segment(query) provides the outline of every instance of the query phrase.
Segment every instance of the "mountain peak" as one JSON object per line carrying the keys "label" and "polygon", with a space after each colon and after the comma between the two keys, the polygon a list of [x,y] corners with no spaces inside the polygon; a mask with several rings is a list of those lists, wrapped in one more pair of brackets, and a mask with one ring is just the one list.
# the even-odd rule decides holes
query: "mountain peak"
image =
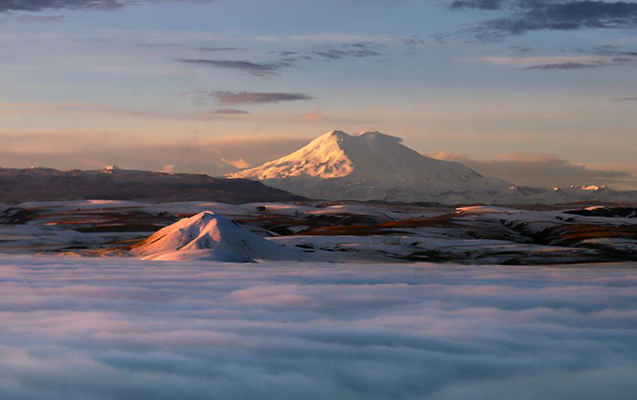
{"label": "mountain peak", "polygon": [[230,174],[229,178],[242,178],[262,180],[269,185],[313,198],[332,199],[426,201],[443,194],[470,191],[498,190],[510,186],[504,182],[496,179],[483,177],[471,169],[458,163],[437,160],[426,157],[402,144],[402,139],[375,131],[364,131],[357,135],[353,136],[341,131],[335,130],[322,135],[294,153],[254,168]]}

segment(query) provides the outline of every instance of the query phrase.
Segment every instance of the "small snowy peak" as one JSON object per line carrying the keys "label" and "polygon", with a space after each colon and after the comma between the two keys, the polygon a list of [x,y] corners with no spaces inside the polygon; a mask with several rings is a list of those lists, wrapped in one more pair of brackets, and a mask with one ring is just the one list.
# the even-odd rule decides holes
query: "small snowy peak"
{"label": "small snowy peak", "polygon": [[210,211],[206,211],[189,218],[185,218],[171,225],[160,230],[152,235],[131,252],[144,259],[169,261],[184,260],[204,260],[230,262],[253,262],[258,259],[265,260],[289,260],[293,261],[304,260],[308,257],[300,250],[287,248],[262,238],[220,215]]}

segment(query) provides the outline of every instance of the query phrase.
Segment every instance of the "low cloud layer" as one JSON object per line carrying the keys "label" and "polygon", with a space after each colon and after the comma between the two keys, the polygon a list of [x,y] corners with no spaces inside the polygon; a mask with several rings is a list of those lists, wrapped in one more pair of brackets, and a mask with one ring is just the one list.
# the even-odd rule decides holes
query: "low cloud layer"
{"label": "low cloud layer", "polygon": [[303,93],[267,92],[238,92],[216,91],[212,94],[220,104],[228,105],[245,104],[259,104],[274,103],[294,101],[298,101],[311,100],[313,96]]}
{"label": "low cloud layer", "polygon": [[570,163],[553,155],[530,156],[516,153],[504,154],[493,160],[482,161],[472,159],[466,154],[440,152],[430,155],[434,158],[459,162],[474,169],[483,175],[497,177],[522,186],[543,187],[596,184],[601,185],[605,184],[618,189],[637,188],[637,178],[632,173],[619,170],[603,170]]}
{"label": "low cloud layer", "polygon": [[138,399],[321,399],[392,399],[473,400],[514,399],[577,400],[589,398],[633,399],[637,388],[637,275],[634,269],[605,265],[599,268],[477,267],[442,265],[323,265],[265,264],[254,266],[203,263],[182,265],[117,259],[31,258],[2,257],[0,272],[0,398],[21,400]]}
{"label": "low cloud layer", "polygon": [[[126,169],[138,169],[155,171],[164,170],[164,166],[170,164],[174,172],[202,173],[217,176],[236,171],[247,164],[258,165],[290,153],[307,144],[310,139],[278,136],[251,135],[221,138],[207,138],[173,141],[160,144],[146,143],[132,144],[124,138],[115,140],[99,134],[85,135],[48,133],[50,134],[17,135],[3,138],[7,147],[0,150],[0,167],[13,167],[46,166],[65,170],[74,169],[100,169],[107,165],[117,165]],[[238,114],[237,119],[246,115]],[[95,147],[96,141],[102,145]]]}

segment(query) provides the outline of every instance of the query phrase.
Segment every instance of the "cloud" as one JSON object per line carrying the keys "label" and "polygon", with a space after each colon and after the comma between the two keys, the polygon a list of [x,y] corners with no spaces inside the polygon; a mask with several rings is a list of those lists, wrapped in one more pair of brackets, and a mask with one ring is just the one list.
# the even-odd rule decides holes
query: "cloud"
{"label": "cloud", "polygon": [[23,11],[32,12],[45,11],[59,9],[112,10],[123,7],[126,2],[117,0],[30,0],[26,1],[22,0],[4,0],[0,2],[0,12],[17,11]]}
{"label": "cloud", "polygon": [[304,121],[321,121],[325,120],[325,116],[323,112],[319,110],[315,110],[315,111],[302,115],[298,118],[299,120]]}
{"label": "cloud", "polygon": [[637,97],[623,97],[625,98],[620,98],[616,99],[616,101],[621,102],[632,102],[637,101]]}
{"label": "cloud", "polygon": [[574,1],[526,0],[457,0],[450,3],[450,8],[456,10],[468,9],[485,10],[498,10],[506,12],[507,16],[491,19],[483,22],[470,31],[480,38],[492,39],[504,36],[524,34],[528,32],[545,30],[568,31],[583,29],[622,29],[631,30],[637,28],[637,3],[621,1],[578,0]]}
{"label": "cloud", "polygon": [[274,74],[284,67],[290,66],[290,62],[266,63],[260,63],[248,61],[234,60],[222,60],[200,59],[180,59],[179,61],[183,63],[215,68],[236,70],[260,77],[269,76]]}
{"label": "cloud", "polygon": [[33,15],[21,15],[15,18],[15,19],[20,21],[29,22],[55,22],[63,20],[65,18],[62,16],[53,16]]}
{"label": "cloud", "polygon": [[437,400],[514,399],[577,400],[589,398],[633,399],[637,388],[637,277],[633,269],[614,264],[587,268],[431,265],[362,265],[262,264],[252,267],[213,263],[161,263],[124,259],[4,256],[0,270],[0,398],[34,400],[104,399],[262,399]]}
{"label": "cloud", "polygon": [[237,51],[241,49],[234,47],[198,47],[197,50],[205,52],[212,52],[231,51]]}
{"label": "cloud", "polygon": [[543,64],[522,68],[525,70],[551,70],[555,69],[560,70],[570,70],[579,69],[596,68],[603,67],[609,65],[600,62],[587,64],[585,63],[569,62],[564,63]]}
{"label": "cloud", "polygon": [[2,136],[4,146],[0,150],[0,166],[11,167],[47,166],[65,170],[76,169],[100,169],[106,165],[116,165],[126,168],[154,171],[165,170],[167,165],[173,165],[174,172],[202,173],[219,176],[236,171],[236,167],[230,165],[227,160],[234,161],[241,160],[252,165],[258,165],[283,156],[292,152],[307,144],[311,139],[266,135],[237,135],[232,137],[210,138],[202,132],[196,140],[191,138],[157,143],[149,140],[131,142],[128,135],[114,135],[84,132],[73,133],[56,132],[30,133]]}
{"label": "cloud", "polygon": [[178,43],[141,43],[143,44],[138,44],[137,47],[156,48],[166,48],[179,47],[182,45]]}
{"label": "cloud", "polygon": [[429,156],[434,158],[459,162],[477,171],[483,175],[497,177],[522,186],[541,187],[551,187],[555,186],[564,187],[572,185],[597,184],[604,184],[617,188],[637,188],[637,178],[631,172],[609,169],[597,169],[588,167],[584,165],[574,164],[553,155],[529,155],[517,153],[503,154],[493,160],[481,161],[472,159],[465,153],[438,152]]}
{"label": "cloud", "polygon": [[599,46],[592,51],[594,53],[606,56],[625,57],[637,57],[637,51],[629,51],[618,49],[618,46],[608,45],[602,45],[604,46]]}
{"label": "cloud", "polygon": [[333,60],[337,60],[345,58],[352,58],[375,57],[383,55],[374,49],[378,44],[374,42],[360,42],[358,43],[345,43],[339,48],[326,48],[319,50],[312,51],[310,54],[316,56],[326,59]]}
{"label": "cloud", "polygon": [[607,53],[603,54],[594,51],[594,54],[582,56],[557,56],[535,57],[480,57],[480,61],[501,65],[519,66],[521,70],[570,70],[598,68],[628,64],[634,61],[633,57],[629,56],[611,56]]}
{"label": "cloud", "polygon": [[93,10],[106,11],[119,9],[131,5],[137,5],[149,3],[176,2],[182,2],[199,3],[213,1],[215,0],[0,0],[0,13],[13,12],[42,12],[67,9],[70,10]]}
{"label": "cloud", "polygon": [[173,164],[166,164],[168,165],[164,165],[160,171],[159,169],[159,172],[172,174],[175,173],[175,165]]}
{"label": "cloud", "polygon": [[506,1],[504,0],[454,0],[450,5],[450,9],[468,9],[491,10],[500,10]]}
{"label": "cloud", "polygon": [[308,94],[300,93],[268,92],[238,92],[216,91],[212,94],[220,104],[257,104],[276,103],[290,101],[304,101],[311,100],[314,98]]}
{"label": "cloud", "polygon": [[238,169],[245,169],[251,167],[252,165],[241,158],[237,160],[229,160],[221,157],[221,161],[229,165]]}
{"label": "cloud", "polygon": [[[313,50],[301,51],[292,51],[288,50],[278,51],[272,51],[269,53],[279,56],[277,60],[270,62],[260,62],[241,60],[190,59],[179,59],[178,61],[183,63],[203,66],[215,68],[232,69],[244,72],[255,76],[264,77],[275,75],[283,69],[295,66],[300,62],[307,61],[329,61],[353,58],[378,57],[382,55],[377,49],[381,45],[373,41],[362,42],[344,43],[337,46],[330,45],[316,46]],[[213,52],[239,50],[238,48],[230,47],[200,47],[199,50]]]}
{"label": "cloud", "polygon": [[249,114],[249,112],[244,110],[232,109],[220,109],[215,111],[214,110],[213,114],[228,115],[244,115]]}

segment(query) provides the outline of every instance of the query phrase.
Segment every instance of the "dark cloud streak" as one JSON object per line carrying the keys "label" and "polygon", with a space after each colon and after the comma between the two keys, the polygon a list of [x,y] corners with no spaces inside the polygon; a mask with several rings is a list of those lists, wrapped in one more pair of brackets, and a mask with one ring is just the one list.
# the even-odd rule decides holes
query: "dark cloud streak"
{"label": "dark cloud streak", "polygon": [[608,65],[600,62],[594,63],[565,62],[567,63],[556,63],[536,65],[524,68],[521,70],[572,70],[579,69],[598,68]]}
{"label": "dark cloud streak", "polygon": [[244,115],[249,114],[249,112],[244,110],[232,109],[220,109],[215,111],[214,110],[213,114],[224,115]]}
{"label": "dark cloud streak", "polygon": [[287,101],[304,101],[313,99],[313,97],[307,94],[303,93],[266,92],[239,92],[215,91],[212,94],[220,104],[258,104],[277,103]]}
{"label": "dark cloud streak", "polygon": [[215,0],[0,0],[0,13],[15,12],[43,12],[55,10],[95,10],[102,11],[119,9],[131,5],[136,5],[148,3],[177,2],[183,3],[184,2],[199,3]]}
{"label": "dark cloud streak", "polygon": [[204,52],[212,52],[231,51],[236,51],[241,50],[241,49],[234,47],[207,47],[203,46],[205,47],[199,47],[195,49]]}
{"label": "dark cloud streak", "polygon": [[240,60],[222,60],[200,59],[180,59],[179,61],[183,63],[215,68],[238,70],[255,76],[262,77],[269,76],[277,73],[280,69],[290,65],[290,62],[266,63],[262,63]]}
{"label": "dark cloud streak", "polygon": [[618,102],[637,102],[637,97],[625,97],[623,98],[619,98],[615,100]]}
{"label": "dark cloud streak", "polygon": [[0,3],[0,13],[5,12],[17,11],[32,12],[36,12],[52,10],[67,9],[102,10],[110,10],[123,7],[126,3],[116,0],[30,0],[26,1],[22,0],[2,0]]}

